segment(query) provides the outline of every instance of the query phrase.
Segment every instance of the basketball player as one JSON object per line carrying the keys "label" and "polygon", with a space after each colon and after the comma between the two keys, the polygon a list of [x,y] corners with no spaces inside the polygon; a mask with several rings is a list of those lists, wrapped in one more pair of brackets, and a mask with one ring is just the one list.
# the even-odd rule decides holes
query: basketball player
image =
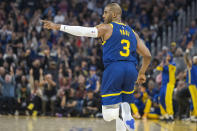
{"label": "basketball player", "polygon": [[166,58],[165,56],[165,61],[162,61],[160,65],[155,68],[159,71],[162,71],[162,83],[160,91],[160,107],[161,115],[160,119],[169,121],[173,121],[174,119],[173,101],[173,93],[175,85],[176,79],[175,75],[176,69],[176,65],[174,61],[173,60],[173,56],[171,52],[168,52]]}
{"label": "basketball player", "polygon": [[[134,86],[136,79],[138,84],[143,84],[146,80],[145,73],[150,63],[151,55],[149,51],[136,33],[127,25],[121,23],[121,17],[122,11],[120,6],[116,3],[111,3],[105,7],[103,16],[104,20],[104,24],[101,24],[95,27],[85,27],[77,26],[61,25],[53,23],[52,22],[43,20],[44,28],[63,31],[70,34],[77,36],[84,36],[88,37],[101,38],[103,42],[102,44],[103,50],[103,61],[105,69],[103,75],[101,88],[102,106],[102,111],[103,117],[105,121],[109,121],[116,120],[116,131],[126,131],[126,127],[129,130],[134,130],[134,120],[131,114],[130,104],[132,100],[132,94],[134,91]],[[136,69],[136,64],[137,62],[136,57],[136,52],[140,54],[143,58],[142,66],[138,73]]]}
{"label": "basketball player", "polygon": [[187,82],[188,86],[192,101],[192,106],[193,108],[190,116],[191,120],[191,121],[196,122],[197,122],[197,56],[193,56],[193,62],[189,57],[189,49],[187,49],[185,54],[184,57],[185,62],[187,66]]}

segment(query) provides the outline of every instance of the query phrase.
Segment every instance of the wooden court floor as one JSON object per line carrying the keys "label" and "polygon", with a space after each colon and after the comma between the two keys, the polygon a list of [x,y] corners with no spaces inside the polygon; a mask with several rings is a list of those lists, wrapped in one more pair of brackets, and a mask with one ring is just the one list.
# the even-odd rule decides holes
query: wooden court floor
{"label": "wooden court floor", "polygon": [[[16,116],[0,116],[0,131],[115,131],[115,121],[114,121],[107,123],[102,119],[98,118],[66,118],[46,117],[36,117]],[[136,120],[136,131],[197,131],[197,123],[192,123],[188,121],[176,121],[169,123],[159,121],[155,120],[149,120],[145,121],[141,120]]]}

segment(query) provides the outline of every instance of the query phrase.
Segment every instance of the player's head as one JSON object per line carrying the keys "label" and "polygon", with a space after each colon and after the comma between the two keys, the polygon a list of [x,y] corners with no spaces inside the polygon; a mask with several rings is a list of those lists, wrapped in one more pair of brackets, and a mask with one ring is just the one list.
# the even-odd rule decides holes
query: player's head
{"label": "player's head", "polygon": [[193,56],[193,63],[197,65],[197,56]]}
{"label": "player's head", "polygon": [[120,6],[118,5],[120,4],[115,3],[111,3],[109,4],[105,7],[103,15],[104,23],[106,24],[116,20],[120,20],[121,19],[122,11]]}

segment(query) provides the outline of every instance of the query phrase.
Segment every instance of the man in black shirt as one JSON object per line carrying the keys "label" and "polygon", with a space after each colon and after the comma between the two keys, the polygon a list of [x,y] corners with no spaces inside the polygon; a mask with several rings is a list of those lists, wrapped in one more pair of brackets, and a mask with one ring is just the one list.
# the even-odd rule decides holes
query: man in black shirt
{"label": "man in black shirt", "polygon": [[94,96],[94,95],[93,91],[89,90],[88,89],[87,96],[84,101],[83,106],[83,116],[87,117],[91,116],[95,116],[98,111],[98,110],[99,103],[98,102]]}
{"label": "man in black shirt", "polygon": [[[46,110],[47,102],[50,102],[51,114],[52,115],[54,115],[55,105],[54,106],[56,99],[56,83],[53,81],[52,76],[51,74],[47,74],[47,76],[46,74],[44,80],[42,80],[41,85],[43,86],[43,90],[42,103],[42,111],[44,116],[46,114]],[[39,76],[42,77],[42,76],[43,75]]]}

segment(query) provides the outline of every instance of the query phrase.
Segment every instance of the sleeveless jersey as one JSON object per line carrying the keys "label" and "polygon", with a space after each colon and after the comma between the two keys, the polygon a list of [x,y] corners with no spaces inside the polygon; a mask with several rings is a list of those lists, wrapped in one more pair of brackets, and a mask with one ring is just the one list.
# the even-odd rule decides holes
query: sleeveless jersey
{"label": "sleeveless jersey", "polygon": [[103,62],[105,67],[111,63],[113,62],[120,61],[129,61],[135,63],[133,64],[137,64],[137,60],[136,56],[137,56],[136,50],[137,46],[137,41],[134,32],[129,26],[122,23],[112,22],[109,24],[112,26],[113,30],[111,37],[102,43],[103,49]]}

